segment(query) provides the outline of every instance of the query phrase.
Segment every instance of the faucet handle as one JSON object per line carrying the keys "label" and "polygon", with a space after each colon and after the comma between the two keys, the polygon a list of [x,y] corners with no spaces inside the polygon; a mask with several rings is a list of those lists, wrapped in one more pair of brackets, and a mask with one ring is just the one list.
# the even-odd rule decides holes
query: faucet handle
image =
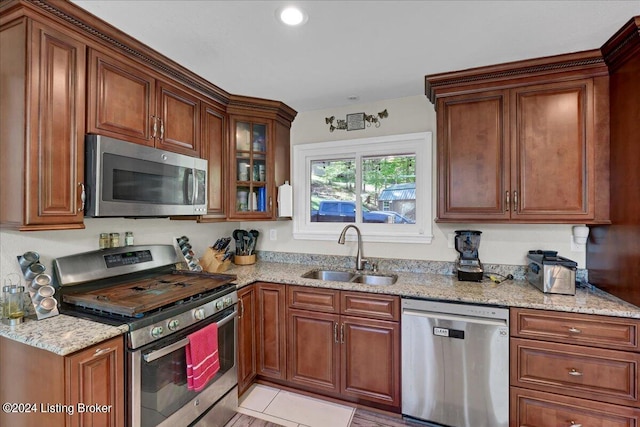
{"label": "faucet handle", "polygon": [[378,262],[374,262],[376,261],[370,263],[372,271],[373,272],[375,273],[378,272]]}

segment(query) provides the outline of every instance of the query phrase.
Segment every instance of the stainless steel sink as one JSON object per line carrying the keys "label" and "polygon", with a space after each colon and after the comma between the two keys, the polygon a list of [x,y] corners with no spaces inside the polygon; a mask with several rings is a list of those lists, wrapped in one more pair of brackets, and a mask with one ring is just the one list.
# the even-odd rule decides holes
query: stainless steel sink
{"label": "stainless steel sink", "polygon": [[353,273],[344,271],[326,270],[312,270],[302,275],[303,278],[308,278],[328,281],[332,281],[349,282],[356,275]]}
{"label": "stainless steel sink", "polygon": [[354,273],[346,271],[334,270],[324,270],[314,269],[303,274],[302,277],[306,278],[329,281],[349,282],[366,284],[371,285],[393,285],[397,280],[397,275],[371,274]]}
{"label": "stainless steel sink", "polygon": [[397,275],[375,275],[363,274],[361,275],[356,275],[351,281],[355,283],[361,283],[371,285],[390,285],[394,284],[397,280]]}

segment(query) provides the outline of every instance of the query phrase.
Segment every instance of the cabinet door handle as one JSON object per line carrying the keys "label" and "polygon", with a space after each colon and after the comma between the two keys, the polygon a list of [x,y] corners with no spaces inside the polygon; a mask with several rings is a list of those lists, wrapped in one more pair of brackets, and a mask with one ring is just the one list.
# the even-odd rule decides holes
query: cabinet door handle
{"label": "cabinet door handle", "polygon": [[580,423],[575,423],[572,419],[570,422],[570,426],[575,427],[582,427],[582,424]]}
{"label": "cabinet door handle", "polygon": [[269,200],[269,210],[272,210],[272,198],[270,195]]}
{"label": "cabinet door handle", "polygon": [[81,189],[80,199],[81,201],[81,206],[82,207],[78,208],[78,212],[80,212],[84,211],[85,207],[86,197],[85,185],[82,183],[78,183],[78,185]]}
{"label": "cabinet door handle", "polygon": [[510,209],[510,193],[511,192],[507,191],[505,193],[506,198],[505,209],[508,212]]}
{"label": "cabinet door handle", "polygon": [[338,335],[337,330],[338,324],[336,321],[334,324],[334,339],[335,343],[338,343]]}
{"label": "cabinet door handle", "polygon": [[343,344],[344,344],[345,340],[344,339],[344,323],[341,324],[340,339],[340,343]]}
{"label": "cabinet door handle", "polygon": [[239,319],[243,318],[244,314],[244,304],[242,299],[239,299],[240,307],[240,315],[238,316],[238,320]]}
{"label": "cabinet door handle", "polygon": [[164,124],[163,120],[159,118],[160,124],[160,140],[163,140],[164,136]]}
{"label": "cabinet door handle", "polygon": [[569,375],[577,377],[583,376],[583,373],[579,371],[574,368],[572,368],[568,373]]}
{"label": "cabinet door handle", "polygon": [[152,134],[152,138],[156,138],[157,134],[157,117],[155,116],[151,116],[152,122],[153,120]]}
{"label": "cabinet door handle", "polygon": [[101,348],[96,349],[95,353],[94,353],[93,357],[96,357],[102,355],[111,351],[113,350],[110,347],[108,348],[101,349]]}
{"label": "cabinet door handle", "polygon": [[568,331],[571,333],[578,334],[580,334],[582,331],[579,329],[574,327],[570,327]]}
{"label": "cabinet door handle", "polygon": [[513,211],[516,212],[518,211],[518,195],[517,191],[514,191],[513,198]]}

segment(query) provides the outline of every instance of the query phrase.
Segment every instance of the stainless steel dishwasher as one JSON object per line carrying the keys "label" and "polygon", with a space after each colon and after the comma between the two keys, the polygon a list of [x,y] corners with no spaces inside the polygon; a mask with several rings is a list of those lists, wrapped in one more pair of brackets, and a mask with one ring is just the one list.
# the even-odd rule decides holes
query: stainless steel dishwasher
{"label": "stainless steel dishwasher", "polygon": [[402,299],[402,413],[405,418],[421,420],[428,425],[455,427],[508,427],[509,421],[509,312],[507,308],[438,302],[412,299]]}

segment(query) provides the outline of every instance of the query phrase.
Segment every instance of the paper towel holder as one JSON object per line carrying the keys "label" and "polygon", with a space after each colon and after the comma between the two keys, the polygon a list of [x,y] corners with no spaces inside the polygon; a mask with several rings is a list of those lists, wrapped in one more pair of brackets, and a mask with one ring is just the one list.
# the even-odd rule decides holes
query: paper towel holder
{"label": "paper towel holder", "polygon": [[280,218],[293,217],[292,188],[288,180],[278,187],[277,202],[277,207],[278,217]]}

